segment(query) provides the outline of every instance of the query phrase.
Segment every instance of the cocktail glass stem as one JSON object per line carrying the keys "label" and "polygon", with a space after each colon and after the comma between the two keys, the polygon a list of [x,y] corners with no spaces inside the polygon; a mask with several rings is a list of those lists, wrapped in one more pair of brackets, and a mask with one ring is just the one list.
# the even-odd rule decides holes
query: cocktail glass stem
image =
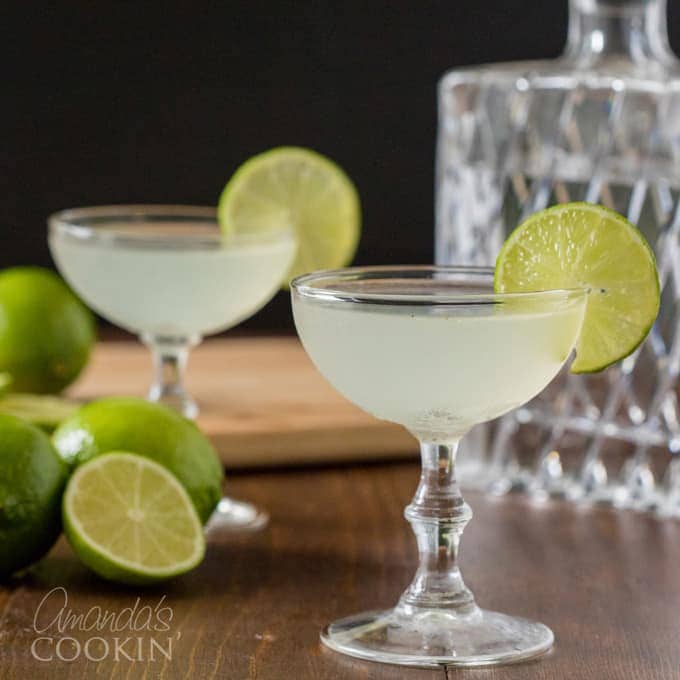
{"label": "cocktail glass stem", "polygon": [[[189,352],[192,348],[200,343],[201,339],[198,335],[180,337],[153,335],[142,335],[141,339],[152,350],[154,373],[152,385],[148,394],[149,400],[167,405],[191,419],[197,418],[199,410],[197,404],[184,388],[184,379]],[[206,527],[207,532],[227,530],[254,531],[262,528],[268,523],[268,514],[252,504],[225,496],[219,502]]]}
{"label": "cocktail glass stem", "polygon": [[414,497],[404,512],[415,534],[419,552],[419,566],[413,580],[392,610],[367,612],[336,621],[323,630],[321,639],[329,648],[360,658],[398,664],[433,667],[443,664],[463,666],[486,665],[532,657],[549,649],[554,639],[552,632],[542,624],[479,608],[471,592],[464,583],[458,563],[458,552],[463,530],[472,517],[472,511],[461,495],[455,472],[455,461],[459,440],[453,440],[443,443],[421,442],[422,467],[420,481]]}
{"label": "cocktail glass stem", "polygon": [[419,551],[420,565],[412,582],[400,599],[397,611],[412,616],[418,609],[445,608],[451,613],[469,614],[477,608],[471,591],[465,586],[458,564],[458,551],[461,537],[465,527],[472,517],[472,511],[462,496],[456,479],[455,464],[458,440],[447,443],[421,443],[422,472],[419,485],[412,501],[405,509],[405,517],[409,521],[416,536]]}
{"label": "cocktail glass stem", "polygon": [[198,415],[199,409],[193,398],[189,395],[184,386],[184,378],[190,349],[200,342],[200,336],[176,337],[144,334],[141,339],[150,348],[153,358],[153,380],[148,395],[150,401],[159,402],[171,407],[180,412],[187,418],[194,419]]}

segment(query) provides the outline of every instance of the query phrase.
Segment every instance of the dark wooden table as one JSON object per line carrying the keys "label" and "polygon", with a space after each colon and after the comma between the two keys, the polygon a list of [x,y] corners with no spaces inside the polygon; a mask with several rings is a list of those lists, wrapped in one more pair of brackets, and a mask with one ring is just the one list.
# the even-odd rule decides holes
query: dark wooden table
{"label": "dark wooden table", "polygon": [[[468,678],[472,680],[672,680],[680,677],[680,523],[605,509],[581,510],[560,503],[535,507],[519,496],[493,500],[471,492],[467,496],[475,513],[463,540],[462,564],[466,580],[483,606],[539,619],[550,625],[558,636],[555,650],[538,661],[486,670],[418,670],[355,661],[322,648],[317,640],[320,627],[331,619],[360,610],[390,606],[410,580],[416,561],[414,541],[401,513],[417,482],[417,465],[403,464],[247,474],[230,479],[227,491],[269,507],[272,517],[270,528],[251,535],[222,534],[211,541],[205,561],[194,573],[153,589],[131,589],[103,583],[79,564],[63,540],[34,572],[5,585],[0,592],[0,678],[181,678],[245,680],[299,680]],[[120,632],[112,632],[110,622],[100,630],[84,630],[107,611],[119,615]],[[56,619],[67,592],[72,619]],[[149,609],[159,605],[170,608],[149,622]],[[132,608],[137,620],[132,632],[125,609]],[[122,650],[115,661],[115,637],[119,636]],[[163,621],[169,630],[148,630]],[[34,657],[56,656],[49,664]],[[57,653],[74,661],[58,661]]]}

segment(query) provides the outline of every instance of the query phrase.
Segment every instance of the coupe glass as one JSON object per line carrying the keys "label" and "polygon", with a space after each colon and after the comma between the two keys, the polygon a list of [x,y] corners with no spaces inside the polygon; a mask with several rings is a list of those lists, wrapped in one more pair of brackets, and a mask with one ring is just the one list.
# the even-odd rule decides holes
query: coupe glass
{"label": "coupe glass", "polygon": [[402,665],[488,665],[533,657],[551,648],[554,637],[550,629],[543,624],[479,608],[463,581],[458,564],[458,542],[473,513],[463,499],[456,480],[455,461],[459,439],[474,425],[496,417],[529,400],[549,383],[569,357],[580,332],[587,294],[585,290],[554,290],[534,293],[502,294],[493,293],[493,272],[489,268],[425,267],[373,267],[311,273],[292,282],[295,324],[305,349],[322,374],[346,397],[374,416],[404,425],[421,443],[422,475],[415,496],[404,512],[416,536],[421,563],[412,582],[393,609],[363,613],[334,622],[322,631],[322,641],[330,648],[360,658]]}
{"label": "coupe glass", "polygon": [[[206,335],[226,330],[251,316],[269,301],[279,288],[294,258],[297,243],[290,229],[273,225],[271,230],[249,235],[224,235],[217,224],[215,208],[171,205],[125,205],[70,209],[49,217],[49,246],[58,268],[66,280],[88,305],[103,317],[137,335],[152,350],[154,375],[148,398],[175,408],[188,418],[196,418],[198,405],[185,389],[183,380],[189,351]],[[219,503],[217,520],[240,527],[261,525],[267,517],[250,505],[225,498]]]}

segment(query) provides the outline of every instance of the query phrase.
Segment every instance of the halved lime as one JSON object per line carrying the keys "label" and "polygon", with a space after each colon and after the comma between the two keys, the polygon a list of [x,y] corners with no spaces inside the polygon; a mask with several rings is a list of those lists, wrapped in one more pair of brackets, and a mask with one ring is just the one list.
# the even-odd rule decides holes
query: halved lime
{"label": "halved lime", "polygon": [[3,395],[8,392],[11,387],[13,380],[11,374],[4,372],[0,372],[0,395]]}
{"label": "halved lime", "polygon": [[194,422],[188,420],[176,411],[164,405],[132,397],[109,397],[88,403],[60,425],[53,435],[53,442],[62,459],[72,468],[88,461],[98,455],[113,451],[126,451],[145,456],[164,466],[177,478],[190,495],[201,518],[207,522],[222,495],[223,468],[215,450],[209,439],[203,434]]}
{"label": "halved lime", "polygon": [[156,582],[187,572],[202,561],[205,550],[205,543],[201,522],[190,498],[181,484],[166,468],[145,457],[125,452],[112,452],[97,457],[77,468],[68,483],[62,506],[64,531],[75,552],[85,564],[102,577],[122,583],[141,584]]}
{"label": "halved lime", "polygon": [[647,335],[657,316],[660,303],[660,290],[654,255],[643,235],[624,217],[613,211],[598,205],[583,203],[565,203],[533,214],[512,232],[501,249],[496,264],[494,283],[496,292],[514,292],[582,288],[589,290],[585,316],[571,371],[575,373],[596,372],[624,358],[634,351]]}
{"label": "halved lime", "polygon": [[72,400],[46,395],[14,393],[0,395],[0,413],[15,416],[34,424],[47,432],[51,432],[63,422],[75,414],[82,404]]}
{"label": "halved lime", "polygon": [[254,156],[239,167],[226,186],[219,199],[218,217],[221,228],[226,233],[258,233],[282,226],[293,228],[297,234],[298,246],[296,258],[286,280],[313,270],[341,267],[350,262],[356,250],[360,233],[360,206],[357,192],[352,182],[341,168],[327,158],[311,150],[298,147],[279,147]]}

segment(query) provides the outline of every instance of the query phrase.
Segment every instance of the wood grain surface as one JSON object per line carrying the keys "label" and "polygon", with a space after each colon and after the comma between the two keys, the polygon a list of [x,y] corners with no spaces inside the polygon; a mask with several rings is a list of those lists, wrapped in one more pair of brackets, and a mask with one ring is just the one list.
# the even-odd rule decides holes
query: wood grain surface
{"label": "wood grain surface", "polygon": [[[343,398],[321,377],[296,339],[291,337],[210,338],[191,352],[186,383],[200,406],[199,425],[213,440],[225,465],[230,468],[288,465],[300,463],[359,460],[417,456],[417,443],[403,428],[371,417]],[[148,349],[136,342],[104,341],[98,343],[86,372],[69,394],[77,398],[89,399],[114,394],[145,396],[151,379],[151,361]]]}
{"label": "wood grain surface", "polygon": [[[492,669],[438,670],[406,669],[351,660],[319,646],[318,631],[329,620],[361,610],[391,606],[411,578],[416,562],[414,539],[401,514],[416,485],[419,469],[412,463],[242,474],[229,479],[225,490],[236,496],[256,501],[271,511],[271,526],[258,534],[217,534],[211,538],[204,563],[191,574],[152,589],[126,588],[103,583],[78,563],[63,540],[34,572],[4,585],[0,590],[0,677],[4,680],[43,678],[166,678],[250,680],[462,679],[477,680],[680,680],[680,523],[601,509],[583,510],[557,503],[537,507],[520,497],[493,499],[468,493],[475,516],[465,532],[461,558],[464,576],[482,606],[539,619],[552,627],[558,640],[553,652],[537,661]],[[82,656],[86,639],[98,634],[113,645],[113,633],[50,628],[44,635],[75,637],[82,652],[73,662],[40,662],[31,656],[35,612],[46,593],[58,585],[66,589],[73,614],[84,614],[94,607],[119,613],[126,607],[156,606],[161,597],[173,613],[168,633],[143,633],[143,652],[148,653],[148,636],[174,638],[171,660],[156,654],[156,661],[104,660],[95,664]],[[40,611],[38,628],[55,618],[62,601],[52,595]],[[62,656],[74,655],[78,644],[68,640],[62,644]],[[48,656],[48,647],[37,647],[41,656]],[[103,654],[94,646],[93,657]]]}

